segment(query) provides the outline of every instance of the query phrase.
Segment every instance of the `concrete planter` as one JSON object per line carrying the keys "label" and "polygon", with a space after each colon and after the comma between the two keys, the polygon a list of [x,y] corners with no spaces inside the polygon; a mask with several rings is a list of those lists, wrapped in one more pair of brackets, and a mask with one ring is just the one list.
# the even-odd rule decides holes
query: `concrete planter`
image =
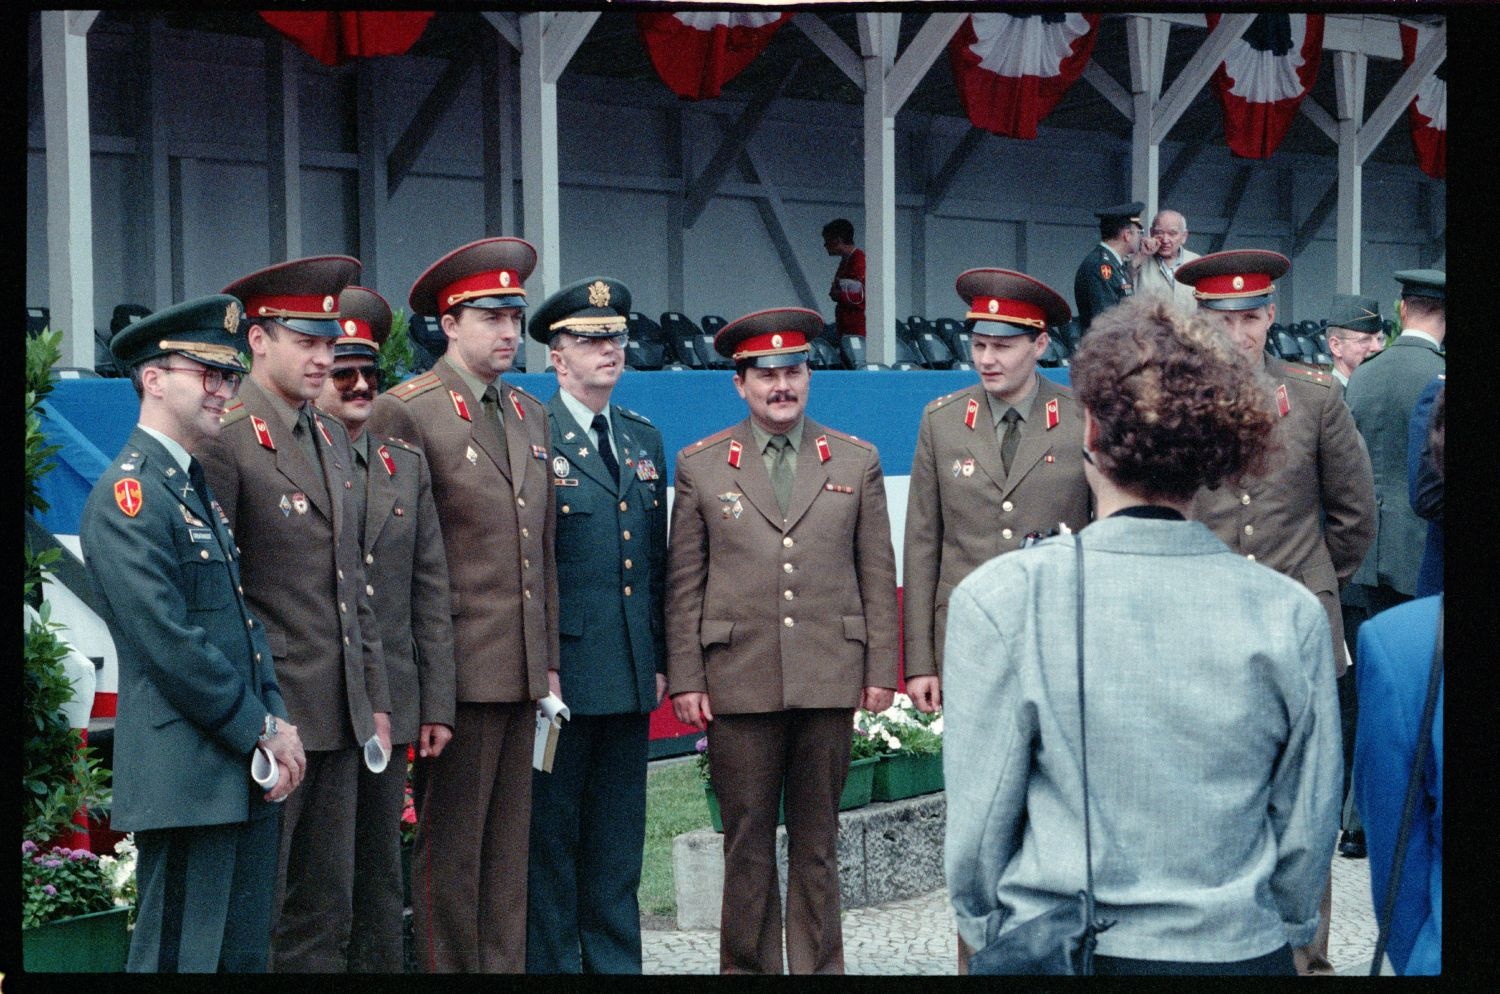
{"label": "concrete planter", "polygon": [[101,973],[124,972],[130,945],[129,919],[131,907],[117,907],[103,911],[54,921],[32,928],[22,930],[23,961],[26,972]]}
{"label": "concrete planter", "polygon": [[[852,760],[840,800],[839,810],[843,811],[858,808],[868,804],[871,799],[876,768],[880,762],[879,756]],[[704,788],[711,824],[715,832],[723,833],[722,815],[712,783],[705,783]],[[785,824],[784,804],[778,808],[777,825]]]}
{"label": "concrete planter", "polygon": [[931,755],[915,755],[908,753],[898,753],[884,756],[873,772],[872,799],[876,801],[893,801],[933,793],[944,789],[942,753]]}

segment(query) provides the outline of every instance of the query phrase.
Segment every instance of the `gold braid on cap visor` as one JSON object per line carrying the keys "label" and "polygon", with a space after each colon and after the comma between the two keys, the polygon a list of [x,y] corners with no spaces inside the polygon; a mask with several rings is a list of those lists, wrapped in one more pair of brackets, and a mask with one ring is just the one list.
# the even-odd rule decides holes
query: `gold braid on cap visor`
{"label": "gold braid on cap visor", "polygon": [[185,353],[191,357],[200,357],[215,362],[230,362],[238,365],[238,351],[232,347],[218,344],[168,340],[158,340],[158,348],[163,351],[173,351]]}
{"label": "gold braid on cap visor", "polygon": [[574,329],[582,329],[597,332],[601,331],[611,333],[627,331],[627,324],[625,319],[618,316],[597,316],[595,317],[567,317],[552,323],[548,326],[548,331],[566,331]]}
{"label": "gold braid on cap visor", "polygon": [[444,305],[445,310],[468,300],[490,296],[525,296],[525,290],[519,286],[513,287],[499,287],[485,288],[465,291],[448,295],[445,299]]}

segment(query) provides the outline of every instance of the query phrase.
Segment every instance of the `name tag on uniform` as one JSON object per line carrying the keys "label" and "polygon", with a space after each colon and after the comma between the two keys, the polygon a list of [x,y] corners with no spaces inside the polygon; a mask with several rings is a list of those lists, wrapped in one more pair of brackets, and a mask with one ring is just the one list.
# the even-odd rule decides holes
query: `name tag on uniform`
{"label": "name tag on uniform", "polygon": [[204,528],[189,528],[190,538],[195,542],[209,542],[213,541],[213,535],[210,529]]}

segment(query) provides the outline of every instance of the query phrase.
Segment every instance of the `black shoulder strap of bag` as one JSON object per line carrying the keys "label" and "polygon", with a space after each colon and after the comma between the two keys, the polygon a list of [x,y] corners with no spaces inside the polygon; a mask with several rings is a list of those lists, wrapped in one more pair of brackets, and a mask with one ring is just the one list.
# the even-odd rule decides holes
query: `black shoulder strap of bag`
{"label": "black shoulder strap of bag", "polygon": [[1090,799],[1088,783],[1085,706],[1084,650],[1084,583],[1082,536],[1074,532],[1075,558],[1077,578],[1076,593],[1076,644],[1078,699],[1080,731],[1080,751],[1086,862],[1086,889],[1084,893],[1084,902],[1087,925],[1084,938],[1083,958],[1085,967],[1080,973],[1091,974],[1093,953],[1097,934],[1106,930],[1114,924],[1114,920],[1102,921],[1096,919],[1092,870]]}
{"label": "black shoulder strap of bag", "polygon": [[1378,976],[1386,949],[1410,834],[1411,824],[1425,778],[1425,763],[1435,717],[1436,700],[1441,683],[1443,664],[1443,610],[1440,602],[1436,630],[1436,634],[1424,709],[1417,737],[1413,763],[1408,782],[1385,899],[1378,921],[1379,934],[1370,969],[1369,976]]}

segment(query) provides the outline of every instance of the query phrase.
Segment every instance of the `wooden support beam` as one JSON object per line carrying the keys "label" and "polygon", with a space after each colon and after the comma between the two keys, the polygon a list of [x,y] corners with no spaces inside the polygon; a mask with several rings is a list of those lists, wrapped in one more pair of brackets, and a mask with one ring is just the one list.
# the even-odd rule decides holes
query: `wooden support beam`
{"label": "wooden support beam", "polygon": [[1209,254],[1222,251],[1229,236],[1233,231],[1235,220],[1243,203],[1245,195],[1253,178],[1254,167],[1247,165],[1241,165],[1233,177],[1225,199],[1224,214],[1228,222],[1223,230],[1214,236],[1209,249]]}
{"label": "wooden support beam", "polygon": [[470,42],[457,51],[396,142],[386,161],[387,186],[386,193],[387,198],[393,197],[424,149],[477,63],[477,46]]}
{"label": "wooden support beam", "polygon": [[712,157],[687,194],[684,221],[689,228],[696,224],[727,172],[745,149],[765,118],[768,108],[783,93],[802,65],[802,61],[798,59],[784,75],[774,81],[771,86],[757,94],[726,134]]}
{"label": "wooden support beam", "polygon": [[1311,121],[1332,141],[1337,144],[1339,138],[1337,122],[1332,115],[1319,104],[1309,93],[1302,101],[1299,106],[1300,112]]}
{"label": "wooden support beam", "polygon": [[1110,74],[1091,59],[1085,67],[1082,76],[1098,92],[1127,120],[1133,120],[1134,114],[1131,97],[1128,91],[1115,80]]}
{"label": "wooden support beam", "polygon": [[557,13],[544,28],[545,50],[542,68],[546,82],[552,84],[557,82],[571,59],[600,15],[599,11],[577,13]]}
{"label": "wooden support beam", "polygon": [[1216,68],[1236,41],[1240,39],[1257,15],[1252,12],[1242,13],[1226,13],[1174,80],[1157,107],[1151,130],[1151,142],[1156,145],[1163,141],[1199,92],[1208,82]]}
{"label": "wooden support beam", "polygon": [[819,305],[790,235],[793,225],[775,185],[767,179],[770,175],[754,150],[746,146],[739,161],[747,182],[759,184],[765,194],[754,201],[759,214],[801,305],[812,310],[819,310]]}
{"label": "wooden support beam", "polygon": [[893,116],[901,109],[939,56],[945,51],[949,40],[969,15],[966,13],[932,13],[887,74],[886,111]]}
{"label": "wooden support beam", "polygon": [[984,141],[988,132],[972,125],[952,150],[925,192],[927,203],[926,214],[935,211],[941,204],[958,173]]}
{"label": "wooden support beam", "polygon": [[505,11],[481,11],[481,15],[504,40],[516,51],[520,51],[522,46],[518,17],[515,12]]}
{"label": "wooden support beam", "polygon": [[1328,188],[1294,233],[1291,257],[1294,261],[1316,236],[1336,206],[1338,199],[1339,184],[1336,178]]}
{"label": "wooden support beam", "polygon": [[795,14],[791,22],[839,69],[862,90],[864,86],[863,65],[858,55],[814,12],[803,11]]}
{"label": "wooden support beam", "polygon": [[1361,164],[1366,161],[1408,106],[1428,77],[1439,68],[1446,56],[1446,22],[1433,28],[1425,44],[1418,50],[1412,63],[1360,129],[1357,147],[1357,158]]}

